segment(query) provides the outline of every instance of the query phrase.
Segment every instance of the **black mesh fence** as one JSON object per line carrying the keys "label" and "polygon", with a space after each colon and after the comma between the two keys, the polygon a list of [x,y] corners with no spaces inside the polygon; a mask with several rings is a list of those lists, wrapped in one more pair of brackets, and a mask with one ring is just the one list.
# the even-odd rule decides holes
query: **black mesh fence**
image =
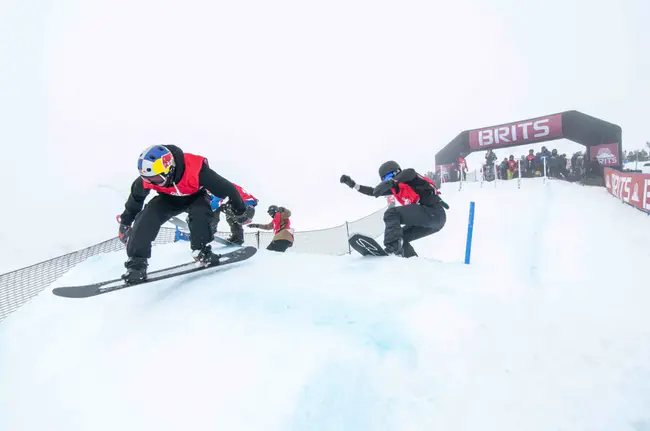
{"label": "black mesh fence", "polygon": [[[124,249],[124,245],[116,237],[74,252],[7,273],[0,275],[0,321],[38,294],[62,275],[76,265],[95,255],[112,252]],[[351,252],[347,239],[350,234],[358,232],[377,237],[383,232],[383,213],[385,209],[383,208],[372,214],[352,222],[347,222],[339,226],[318,230],[295,232],[295,243],[287,252],[308,253],[334,255],[341,255]],[[262,248],[266,248],[273,238],[273,232],[246,232],[244,244]],[[153,244],[165,244],[175,242],[177,237],[176,229],[163,227]],[[218,232],[218,236],[225,238],[229,236],[229,232]]]}
{"label": "black mesh fence", "polygon": [[[4,274],[0,275],[0,321],[43,290],[71,268],[91,257],[99,254],[117,251],[125,247],[117,237],[77,251]],[[170,228],[162,228],[154,244],[163,244],[175,241],[175,230]]]}

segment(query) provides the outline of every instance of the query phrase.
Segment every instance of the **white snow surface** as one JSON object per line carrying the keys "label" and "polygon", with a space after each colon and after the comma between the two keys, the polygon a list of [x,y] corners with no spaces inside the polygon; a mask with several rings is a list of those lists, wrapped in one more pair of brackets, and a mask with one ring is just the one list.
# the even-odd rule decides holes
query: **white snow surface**
{"label": "white snow surface", "polygon": [[[650,287],[639,275],[649,260],[650,218],[610,197],[605,189],[537,179],[496,184],[466,184],[460,193],[456,182],[442,187],[451,208],[444,231],[414,243],[419,259],[339,257],[261,251],[246,262],[197,275],[140,286],[84,300],[56,298],[49,288],[0,324],[0,430],[94,430],[411,430],[541,430],[650,430]],[[125,256],[120,252],[93,257],[66,274],[51,287],[101,280],[122,273]],[[151,270],[189,259],[187,242],[155,247]],[[477,202],[472,265],[462,265],[469,201]],[[630,231],[636,231],[640,241],[627,242]]]}

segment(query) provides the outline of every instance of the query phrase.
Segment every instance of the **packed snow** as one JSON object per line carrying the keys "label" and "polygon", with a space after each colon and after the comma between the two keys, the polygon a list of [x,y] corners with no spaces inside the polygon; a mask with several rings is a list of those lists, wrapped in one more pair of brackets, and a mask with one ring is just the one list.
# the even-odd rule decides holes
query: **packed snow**
{"label": "packed snow", "polygon": [[[539,179],[524,179],[518,189],[517,181],[465,184],[460,192],[457,183],[445,184],[442,192],[451,207],[446,228],[438,234],[414,243],[419,259],[363,258],[355,254],[340,257],[294,253],[277,254],[261,250],[251,260],[180,279],[163,281],[84,300],[68,300],[51,295],[51,287],[83,283],[115,276],[123,271],[124,253],[98,255],[79,265],[0,324],[0,430],[9,430],[272,430],[604,430],[650,430],[650,289],[636,276],[650,259],[648,216],[610,197],[605,189]],[[187,242],[155,247],[151,270],[189,259]],[[472,263],[463,265],[469,201],[476,202]],[[639,241],[626,241],[632,231]]]}

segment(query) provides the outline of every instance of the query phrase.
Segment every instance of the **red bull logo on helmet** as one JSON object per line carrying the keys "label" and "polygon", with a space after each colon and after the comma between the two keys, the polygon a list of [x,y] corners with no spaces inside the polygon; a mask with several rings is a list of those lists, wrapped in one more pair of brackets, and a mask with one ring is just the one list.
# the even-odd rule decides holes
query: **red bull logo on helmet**
{"label": "red bull logo on helmet", "polygon": [[164,154],[154,161],[152,165],[152,169],[154,174],[168,174],[173,163],[173,155],[169,152]]}
{"label": "red bull logo on helmet", "polygon": [[169,153],[166,154],[162,156],[160,160],[161,160],[163,167],[167,170],[171,167],[173,159],[173,156],[170,151]]}

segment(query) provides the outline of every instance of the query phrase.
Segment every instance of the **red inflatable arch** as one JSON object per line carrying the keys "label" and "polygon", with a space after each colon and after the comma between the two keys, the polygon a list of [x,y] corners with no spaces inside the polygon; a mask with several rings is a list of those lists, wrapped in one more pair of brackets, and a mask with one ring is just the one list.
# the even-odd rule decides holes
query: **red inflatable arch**
{"label": "red inflatable arch", "polygon": [[587,148],[586,155],[590,161],[596,161],[603,167],[622,168],[622,130],[619,126],[574,110],[564,112],[510,123],[476,129],[463,131],[435,155],[436,169],[449,168],[457,159],[461,153],[468,154],[474,152],[545,142],[560,139],[566,139],[583,145]]}

